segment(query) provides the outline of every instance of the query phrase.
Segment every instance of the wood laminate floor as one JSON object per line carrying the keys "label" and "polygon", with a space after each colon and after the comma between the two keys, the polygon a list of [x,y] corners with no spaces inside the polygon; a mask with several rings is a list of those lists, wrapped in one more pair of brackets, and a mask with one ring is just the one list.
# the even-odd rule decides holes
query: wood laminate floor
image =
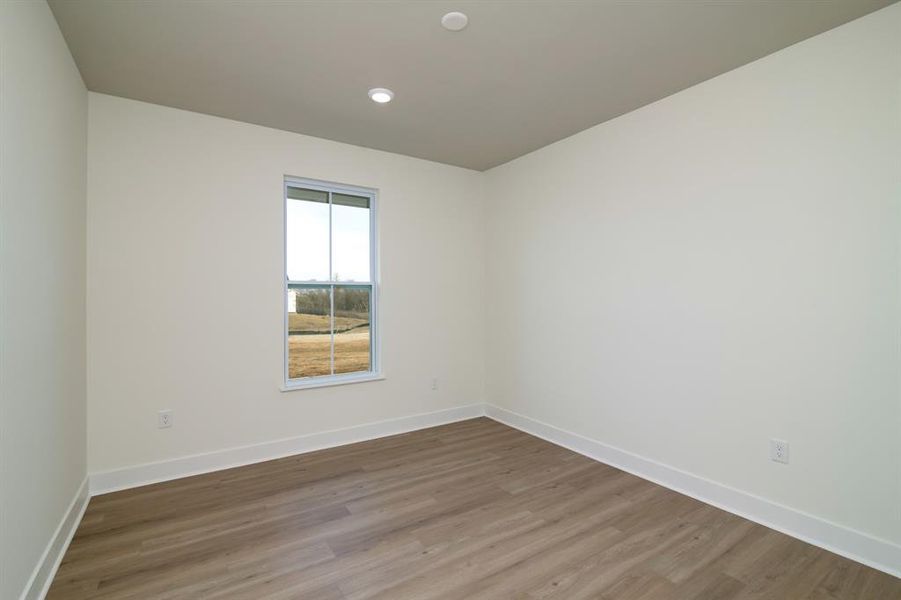
{"label": "wood laminate floor", "polygon": [[50,589],[49,599],[426,599],[589,598],[607,600],[690,599],[901,600],[901,580],[853,562],[492,421],[481,418],[411,433],[94,497]]}

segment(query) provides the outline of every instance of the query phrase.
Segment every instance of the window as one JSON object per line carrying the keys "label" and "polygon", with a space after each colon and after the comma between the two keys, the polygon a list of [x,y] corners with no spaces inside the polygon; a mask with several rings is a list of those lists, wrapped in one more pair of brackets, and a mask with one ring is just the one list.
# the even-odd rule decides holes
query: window
{"label": "window", "polygon": [[370,190],[299,179],[285,178],[285,293],[286,303],[285,370],[286,388],[297,388],[378,378],[377,333],[377,297],[375,235],[375,193]]}

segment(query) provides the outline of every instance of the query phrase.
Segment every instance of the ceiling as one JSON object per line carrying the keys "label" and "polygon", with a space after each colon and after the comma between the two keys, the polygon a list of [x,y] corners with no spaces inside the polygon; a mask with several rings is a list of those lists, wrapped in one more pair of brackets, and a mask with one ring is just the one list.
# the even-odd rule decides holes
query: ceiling
{"label": "ceiling", "polygon": [[[893,0],[774,0],[420,1],[158,0],[50,0],[51,7],[90,90],[481,170],[495,166],[892,3]],[[470,26],[456,34],[441,28],[440,17],[451,9],[468,13]],[[367,98],[368,89],[387,86],[397,94],[392,103],[378,106]]]}

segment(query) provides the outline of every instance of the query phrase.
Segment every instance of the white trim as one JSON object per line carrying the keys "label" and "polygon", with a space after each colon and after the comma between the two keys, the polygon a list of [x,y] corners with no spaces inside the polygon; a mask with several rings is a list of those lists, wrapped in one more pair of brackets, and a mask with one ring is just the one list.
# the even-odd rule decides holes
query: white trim
{"label": "white trim", "polygon": [[367,372],[356,373],[343,374],[332,376],[304,378],[291,380],[290,384],[281,387],[279,391],[286,392],[315,388],[327,387],[372,381],[386,380],[385,376],[379,373]]}
{"label": "white trim", "polygon": [[88,491],[88,477],[86,476],[79,487],[63,515],[61,520],[30,577],[21,595],[19,600],[44,600],[61,562],[82,519],[90,498]]}
{"label": "white trim", "polygon": [[[483,416],[599,461],[827,550],[901,578],[901,546],[894,543],[675,468],[490,404],[474,404],[434,412],[382,421],[342,429],[310,434],[298,437],[135,466],[90,475],[90,494],[95,495],[274,459],[403,433]],[[76,512],[77,496],[41,562],[45,563],[62,530],[68,531],[66,541],[55,556],[55,562],[46,584],[50,582],[87,503],[83,501]],[[67,526],[74,511],[80,515]],[[43,597],[22,595],[22,600]],[[39,567],[31,579],[38,577]]]}
{"label": "white trim", "polygon": [[[329,316],[330,340],[330,375],[335,376],[335,314],[334,316],[335,305],[334,301],[335,295],[335,290],[334,285],[329,285],[329,308],[330,312]],[[329,189],[328,194],[329,224],[328,239],[329,266],[328,277],[329,281],[334,280],[333,265],[334,244],[333,235],[334,231],[333,204],[333,192]],[[288,336],[290,341],[290,331],[285,331]],[[291,379],[287,379],[285,384],[288,385]],[[372,320],[372,315],[370,315],[370,328]],[[287,222],[286,224],[286,241],[287,239]],[[371,365],[371,356],[370,358],[370,367]]]}
{"label": "white trim", "polygon": [[309,452],[418,430],[477,417],[484,416],[484,404],[475,404],[427,413],[360,425],[347,428],[316,433],[285,439],[134,466],[89,475],[91,496],[125,489],[276,459]]}
{"label": "white trim", "polygon": [[487,404],[484,411],[489,418],[601,462],[612,466],[806,542],[895,576],[901,578],[901,546],[760,497],[631,453],[499,407]]}
{"label": "white trim", "polygon": [[[370,370],[361,373],[370,380],[381,379],[381,333],[379,325],[379,297],[380,293],[378,215],[379,189],[285,175],[283,179],[282,196],[283,223],[282,232],[283,278],[284,358],[282,391],[351,383],[356,381],[344,381],[342,377],[334,374],[334,290],[336,286],[368,287],[370,291],[369,317],[370,347]],[[328,281],[302,281],[290,280],[287,275],[287,196],[289,187],[297,187],[321,191],[328,193],[329,219],[329,264]],[[311,285],[328,288],[330,295],[330,316],[331,324],[330,365],[332,374],[306,378],[291,379],[289,375],[290,347],[289,318],[287,312],[287,293],[291,284],[298,285]],[[334,281],[332,236],[333,232],[332,209],[332,193],[345,194],[369,198],[369,228],[370,276],[368,282]],[[316,383],[306,383],[314,378]]]}

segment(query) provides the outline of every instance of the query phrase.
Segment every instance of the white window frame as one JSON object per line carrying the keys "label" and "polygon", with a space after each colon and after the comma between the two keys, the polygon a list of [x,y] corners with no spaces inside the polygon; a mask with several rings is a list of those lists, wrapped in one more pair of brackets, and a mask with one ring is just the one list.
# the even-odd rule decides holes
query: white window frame
{"label": "white window frame", "polygon": [[[282,292],[283,304],[284,363],[282,391],[288,391],[346,384],[384,379],[381,369],[380,353],[380,331],[378,315],[379,297],[377,190],[368,188],[290,176],[285,176],[283,186],[282,200],[283,216],[283,267],[282,272],[283,288]],[[289,374],[289,348],[288,293],[290,284],[308,285],[313,284],[328,286],[370,286],[370,371],[339,374],[312,376],[290,379]],[[325,192],[329,194],[329,281],[318,282],[289,280],[287,272],[287,219],[288,187],[297,187]],[[333,280],[331,249],[331,209],[333,192],[368,197],[370,205],[370,241],[370,282],[343,282]],[[334,328],[334,315],[332,310],[332,331]],[[332,342],[332,354],[335,348]]]}

